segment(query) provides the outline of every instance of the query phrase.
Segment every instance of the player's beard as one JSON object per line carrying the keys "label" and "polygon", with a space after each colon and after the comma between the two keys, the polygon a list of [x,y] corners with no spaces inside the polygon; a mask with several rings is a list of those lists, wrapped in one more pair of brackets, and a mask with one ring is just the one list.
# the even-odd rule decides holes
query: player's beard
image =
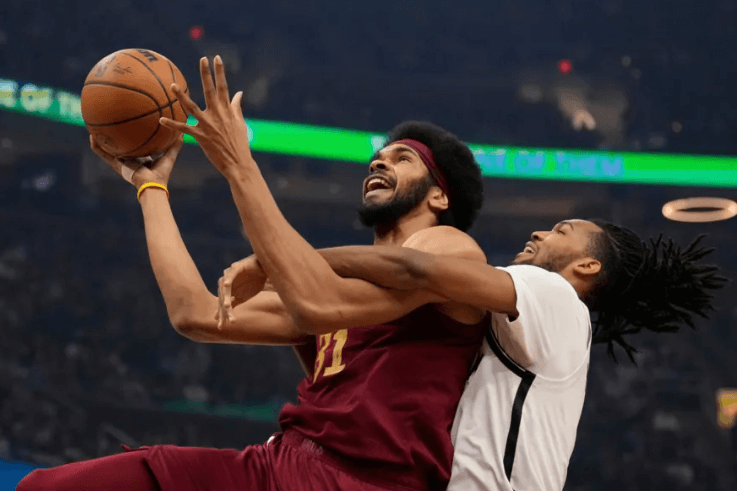
{"label": "player's beard", "polygon": [[363,203],[359,206],[358,214],[361,222],[366,226],[375,228],[379,226],[393,224],[423,202],[427,195],[432,185],[431,181],[428,177],[424,177],[414,183],[406,190],[397,194],[390,200],[379,204]]}
{"label": "player's beard", "polygon": [[555,273],[559,273],[576,258],[573,254],[568,256],[548,257],[539,259],[535,257],[519,261],[514,260],[510,263],[513,265],[531,265],[538,266],[548,271]]}

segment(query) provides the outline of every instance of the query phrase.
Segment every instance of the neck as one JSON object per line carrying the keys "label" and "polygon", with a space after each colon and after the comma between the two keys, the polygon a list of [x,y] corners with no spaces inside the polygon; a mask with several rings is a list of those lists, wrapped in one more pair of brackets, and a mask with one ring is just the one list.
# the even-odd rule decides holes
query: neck
{"label": "neck", "polygon": [[570,269],[565,269],[559,273],[572,285],[580,299],[583,300],[586,293],[590,286],[588,282],[581,278]]}
{"label": "neck", "polygon": [[382,224],[375,226],[375,232],[374,245],[393,245],[400,246],[404,244],[408,238],[417,232],[437,225],[437,220],[434,214],[430,213],[417,213],[414,210],[394,223],[388,224]]}

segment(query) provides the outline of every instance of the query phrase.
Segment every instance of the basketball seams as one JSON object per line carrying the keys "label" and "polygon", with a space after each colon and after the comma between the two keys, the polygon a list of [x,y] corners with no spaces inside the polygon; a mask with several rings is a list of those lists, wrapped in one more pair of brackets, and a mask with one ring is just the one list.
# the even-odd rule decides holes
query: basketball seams
{"label": "basketball seams", "polygon": [[[132,121],[153,114],[158,111],[162,117],[162,110],[155,98],[148,93],[138,89],[126,86],[122,84],[111,82],[89,82],[84,85],[100,85],[117,87],[118,88],[130,90],[144,95],[151,99],[157,107],[156,110],[151,111],[143,115],[140,115],[129,120]],[[127,151],[122,154],[130,154],[135,152],[142,148],[151,141],[158,132],[161,125],[157,123],[157,128],[150,137],[146,139],[144,143],[135,149]],[[126,121],[107,124],[85,124],[92,128],[99,128],[127,122]]]}
{"label": "basketball seams", "polygon": [[[172,119],[174,119],[174,112],[172,108],[172,101],[169,96],[169,94],[162,81],[156,72],[152,70],[150,66],[147,63],[133,55],[125,52],[126,51],[122,51],[117,53],[119,54],[127,56],[135,60],[143,65],[156,79],[163,91],[169,103],[164,107],[169,107],[171,114]],[[166,59],[165,56],[161,58]]]}
{"label": "basketball seams", "polygon": [[170,70],[172,78],[172,83],[176,83],[176,79],[174,71],[173,64],[172,65],[171,61],[167,60]]}
{"label": "basketball seams", "polygon": [[152,135],[142,144],[138,147],[134,149],[127,152],[125,153],[128,154],[132,154],[136,152],[148,144],[157,134],[162,127],[159,123],[156,129]]}
{"label": "basketball seams", "polygon": [[[130,121],[132,121],[153,114],[158,111],[162,118],[162,108],[158,103],[155,98],[148,93],[138,89],[114,82],[104,82],[88,82],[84,85],[98,85],[111,86],[132,91],[146,96],[152,100],[157,107],[157,109],[149,112],[148,114],[138,116]],[[144,142],[144,143],[132,150],[126,151],[118,155],[126,155],[134,153],[145,146],[154,138],[161,128],[161,124],[157,124],[157,128],[155,130]],[[86,125],[94,128],[98,128],[107,126],[111,126],[114,124],[102,124],[98,125],[85,123]],[[121,122],[116,123],[121,125]]]}
{"label": "basketball seams", "polygon": [[[174,66],[170,60],[167,60],[170,68],[173,83],[177,83],[176,78],[176,76],[174,70]],[[180,107],[182,111],[186,118],[187,118],[188,114],[184,107],[180,102]],[[185,88],[184,93],[187,95],[189,91],[189,86],[188,88],[186,82],[185,84]],[[172,108],[173,118],[174,120],[174,113]]]}
{"label": "basketball seams", "polygon": [[[184,84],[184,93],[188,94],[189,90],[180,72],[169,59],[157,53],[152,52],[160,58],[152,61],[150,56],[142,57],[138,52],[130,50],[120,50],[114,54],[133,58],[147,70],[142,71],[140,66],[134,64],[132,68],[120,69],[115,73],[126,75],[121,70],[135,75],[136,79],[121,78],[112,73],[93,82],[92,71],[83,85],[91,87],[88,91],[83,91],[91,102],[88,106],[91,112],[88,116],[103,122],[86,124],[91,133],[116,135],[115,139],[121,138],[121,143],[140,143],[136,148],[124,150],[115,145],[117,155],[132,155],[149,152],[150,148],[169,146],[171,132],[158,123],[158,118],[165,116],[166,108],[170,109],[171,118],[177,120],[189,117],[180,100],[165,87],[166,74],[161,62],[168,63],[172,83]],[[118,117],[117,121],[110,121],[111,114],[106,115],[100,112],[100,105],[109,105],[122,104],[127,108],[117,112]],[[159,105],[159,99],[155,92],[154,80],[159,84],[167,102]],[[110,61],[117,66],[126,61],[113,57]],[[117,94],[116,99],[108,101],[106,94]],[[180,105],[181,115],[173,110],[176,104]],[[145,133],[147,129],[154,130],[147,138]],[[153,75],[151,80],[146,75],[146,71]],[[143,94],[147,99],[141,99],[137,94]],[[97,89],[91,88],[96,85],[101,86]],[[151,106],[145,101],[151,101]],[[131,95],[124,92],[131,91]]]}
{"label": "basketball seams", "polygon": [[119,83],[106,81],[101,81],[99,82],[86,82],[83,87],[90,85],[103,85],[116,87],[133,91],[146,96],[150,98],[159,109],[160,107],[158,101],[152,96],[148,93],[143,91],[143,90],[128,86]]}
{"label": "basketball seams", "polygon": [[[122,51],[118,53],[127,56],[135,60],[143,65],[155,78],[161,87],[168,102],[166,106],[162,107],[156,102],[161,114],[161,110],[165,107],[169,107],[171,114],[171,118],[175,119],[173,107],[174,102],[170,99],[169,94],[158,74],[151,69],[146,62],[128,53]],[[135,149],[127,152],[128,155],[136,152],[148,144],[157,134],[162,127],[159,124],[153,134],[141,145]],[[167,58],[163,57],[161,58],[165,59]]]}
{"label": "basketball seams", "polygon": [[150,112],[146,113],[130,118],[118,121],[107,123],[86,123],[87,126],[92,127],[100,128],[101,127],[112,126],[121,124],[128,123],[137,119],[145,117],[155,113],[159,110],[161,118],[161,110],[165,108],[170,107],[179,101],[176,98],[172,103],[165,106],[158,107]]}

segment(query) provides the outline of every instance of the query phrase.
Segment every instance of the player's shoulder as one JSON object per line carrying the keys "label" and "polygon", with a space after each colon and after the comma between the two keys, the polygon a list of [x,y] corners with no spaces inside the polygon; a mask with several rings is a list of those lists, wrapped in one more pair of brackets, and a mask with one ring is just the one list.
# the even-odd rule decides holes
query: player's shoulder
{"label": "player's shoulder", "polygon": [[463,231],[453,227],[444,225],[426,228],[418,231],[412,235],[403,243],[403,247],[407,247],[429,253],[442,255],[459,257],[467,259],[487,262],[486,257],[479,245],[473,238]]}
{"label": "player's shoulder", "polygon": [[561,275],[536,265],[514,265],[516,264],[498,268],[507,272],[515,281],[518,280],[544,288],[553,288],[565,290],[576,294],[573,286]]}
{"label": "player's shoulder", "polygon": [[522,292],[527,292],[536,297],[538,301],[564,307],[573,303],[580,304],[581,302],[574,288],[563,276],[558,273],[552,272],[538,266],[532,265],[510,265],[510,266],[499,268],[507,272],[511,277],[518,295],[520,296]]}

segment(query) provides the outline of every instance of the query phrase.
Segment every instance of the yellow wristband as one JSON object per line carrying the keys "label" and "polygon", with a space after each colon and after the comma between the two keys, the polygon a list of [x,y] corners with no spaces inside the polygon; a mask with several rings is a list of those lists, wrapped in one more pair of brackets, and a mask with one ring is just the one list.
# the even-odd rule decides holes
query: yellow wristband
{"label": "yellow wristband", "polygon": [[148,188],[153,187],[159,188],[165,191],[167,195],[167,198],[169,198],[169,192],[166,186],[162,184],[154,182],[147,182],[140,186],[137,193],[137,200],[141,198],[140,197],[143,191]]}

